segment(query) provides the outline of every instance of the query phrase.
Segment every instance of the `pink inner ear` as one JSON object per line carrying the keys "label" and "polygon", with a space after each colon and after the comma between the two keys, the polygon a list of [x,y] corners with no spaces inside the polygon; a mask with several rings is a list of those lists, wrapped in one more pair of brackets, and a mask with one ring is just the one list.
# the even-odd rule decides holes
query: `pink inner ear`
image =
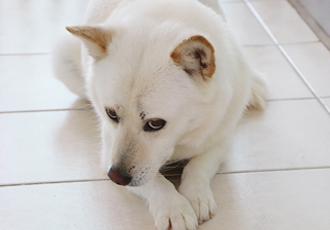
{"label": "pink inner ear", "polygon": [[215,62],[214,49],[210,42],[200,35],[196,35],[189,38],[181,42],[174,50],[171,54],[172,59],[176,65],[181,66],[186,73],[191,76],[199,75],[204,79],[202,80],[207,80],[211,78],[215,71]]}

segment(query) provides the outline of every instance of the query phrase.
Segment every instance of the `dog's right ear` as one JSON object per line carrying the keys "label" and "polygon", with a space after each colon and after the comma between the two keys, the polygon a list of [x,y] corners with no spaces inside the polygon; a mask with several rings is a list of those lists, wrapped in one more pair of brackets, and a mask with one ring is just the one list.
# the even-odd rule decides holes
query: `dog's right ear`
{"label": "dog's right ear", "polygon": [[107,56],[108,46],[112,39],[111,32],[108,30],[102,27],[98,26],[75,26],[73,27],[66,27],[67,30],[72,34],[81,39],[84,44],[87,48],[90,56],[94,57],[97,61]]}
{"label": "dog's right ear", "polygon": [[202,79],[206,81],[210,80],[216,69],[215,62],[215,54],[214,56],[215,51],[211,43],[207,39],[200,35],[196,35],[182,41],[174,50],[171,54],[171,57],[175,64],[180,67],[187,73],[191,76],[197,79]]}

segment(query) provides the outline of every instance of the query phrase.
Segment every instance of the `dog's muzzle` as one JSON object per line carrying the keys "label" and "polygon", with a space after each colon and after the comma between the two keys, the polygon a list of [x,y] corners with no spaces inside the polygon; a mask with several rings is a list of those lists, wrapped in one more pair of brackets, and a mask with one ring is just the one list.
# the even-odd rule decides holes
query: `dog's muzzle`
{"label": "dog's muzzle", "polygon": [[113,167],[112,166],[108,173],[108,177],[115,183],[119,185],[125,186],[129,184],[131,181],[132,180],[132,176],[127,173],[121,169]]}

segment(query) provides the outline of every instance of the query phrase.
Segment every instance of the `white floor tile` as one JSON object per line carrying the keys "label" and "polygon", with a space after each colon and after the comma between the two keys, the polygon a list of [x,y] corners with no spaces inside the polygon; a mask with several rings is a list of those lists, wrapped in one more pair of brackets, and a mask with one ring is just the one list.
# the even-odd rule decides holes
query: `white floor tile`
{"label": "white floor tile", "polygon": [[310,98],[314,97],[308,88],[299,77],[297,73],[293,69],[278,49],[277,47],[273,46],[254,46],[250,47],[243,47],[243,51],[244,51],[253,67],[263,74],[265,78],[268,82],[268,86],[269,92],[268,99],[279,99],[302,98]]}
{"label": "white floor tile", "polygon": [[324,170],[311,170],[295,171],[254,173],[230,175],[220,175],[216,177],[212,183],[213,189],[216,193],[216,201],[218,205],[218,211],[214,219],[201,225],[199,230],[214,230],[218,229],[225,230],[283,230],[291,230],[295,229],[304,230],[327,230],[330,225],[330,218],[328,218],[330,211],[330,198],[328,194],[330,193],[330,169]]}
{"label": "white floor tile", "polygon": [[249,111],[245,118],[240,124],[237,130],[236,141],[233,154],[229,155],[227,160],[220,168],[221,172],[270,170],[277,169],[284,169],[316,167],[326,167],[330,166],[330,153],[329,155],[330,144],[329,140],[330,134],[330,117],[321,105],[315,100],[295,100],[293,101],[273,101],[269,102],[264,113],[257,111]]}
{"label": "white floor tile", "polygon": [[[285,230],[297,229],[304,230],[327,230],[330,223],[328,216],[330,209],[330,200],[328,195],[330,191],[330,169],[312,170],[277,172],[251,173],[228,175],[217,175],[212,182],[212,186],[218,208],[218,212],[213,219],[199,226],[200,230],[220,229],[227,230],[237,229],[244,230],[256,229]],[[139,229],[156,230],[151,216],[145,203],[139,198],[129,193],[125,188],[116,186],[111,181],[100,181],[98,182],[70,183],[6,187],[0,187],[0,209],[2,214],[1,229],[13,229],[17,230],[34,229],[80,229],[134,230]]]}
{"label": "white floor tile", "polygon": [[89,111],[62,111],[58,112],[41,112],[37,113],[33,112],[28,113],[0,114],[0,144],[1,148],[0,161],[1,168],[0,173],[0,184],[29,183],[59,181],[63,180],[70,181],[74,180],[106,178],[106,172],[101,172],[100,161],[100,149],[98,145],[99,133],[97,129],[96,118],[93,112]]}
{"label": "white floor tile", "polygon": [[20,55],[8,56],[0,56],[0,112],[9,111],[45,110],[54,109],[59,109],[78,108],[84,105],[78,103],[74,104],[78,97],[72,93],[59,81],[53,76],[48,55]]}
{"label": "white floor tile", "polygon": [[324,102],[330,112],[330,98],[322,98],[321,100]]}
{"label": "white floor tile", "polygon": [[0,17],[0,54],[7,53],[48,53],[57,37],[61,34],[65,32],[65,26],[80,24],[87,4],[87,0],[80,1],[78,0],[58,1],[40,0],[31,0],[27,1],[21,0],[1,0]]}
{"label": "white floor tile", "polygon": [[297,44],[291,45],[284,45],[284,48],[289,55],[307,80],[315,91],[319,97],[325,97],[330,96],[330,52],[322,43],[316,42],[318,43]]}
{"label": "white floor tile", "polygon": [[56,7],[68,10],[66,11],[78,10],[78,8],[81,12],[81,7],[85,7],[89,1],[90,0],[63,0],[55,1],[35,0],[28,0],[30,1],[22,0],[1,0],[0,5],[1,8],[11,9],[16,8],[24,8],[28,10],[35,8],[42,8],[49,9],[55,7]]}
{"label": "white floor tile", "polygon": [[239,1],[240,2],[235,1],[231,2],[220,2],[221,6],[223,9],[226,16],[229,27],[232,31],[237,41],[242,45],[251,45],[268,44],[272,44],[272,42],[268,36],[259,23],[243,2]]}
{"label": "white floor tile", "polygon": [[0,187],[0,229],[7,230],[33,230],[37,229],[58,230],[89,230],[93,229],[98,230],[135,230],[139,229],[150,230],[156,230],[150,213],[146,204],[139,198],[128,192],[125,188],[117,186],[109,180],[105,181],[93,182],[54,184],[22,186],[8,187]]}
{"label": "white floor tile", "polygon": [[268,1],[250,0],[251,3],[263,20],[269,28],[279,43],[285,43],[304,42],[317,41],[319,40],[316,36],[291,5],[286,1],[270,0]]}

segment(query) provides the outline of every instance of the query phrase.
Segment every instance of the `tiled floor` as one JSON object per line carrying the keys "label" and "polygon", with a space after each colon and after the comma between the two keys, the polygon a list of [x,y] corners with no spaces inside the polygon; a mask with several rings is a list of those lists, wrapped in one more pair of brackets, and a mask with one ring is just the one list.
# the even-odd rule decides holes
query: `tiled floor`
{"label": "tiled floor", "polygon": [[[48,58],[51,45],[66,25],[78,25],[87,4],[87,0],[0,0],[0,230],[60,229],[155,230],[151,215],[143,201],[107,180],[103,172],[99,171],[99,138],[95,116],[86,103],[72,94],[59,82],[52,77]],[[250,111],[239,125],[234,151],[225,162],[214,179],[212,185],[219,211],[214,219],[199,226],[201,230],[328,230],[330,225],[330,53],[312,32],[286,0],[223,0],[221,2],[231,27],[251,63],[268,78],[270,91],[266,112]]]}

